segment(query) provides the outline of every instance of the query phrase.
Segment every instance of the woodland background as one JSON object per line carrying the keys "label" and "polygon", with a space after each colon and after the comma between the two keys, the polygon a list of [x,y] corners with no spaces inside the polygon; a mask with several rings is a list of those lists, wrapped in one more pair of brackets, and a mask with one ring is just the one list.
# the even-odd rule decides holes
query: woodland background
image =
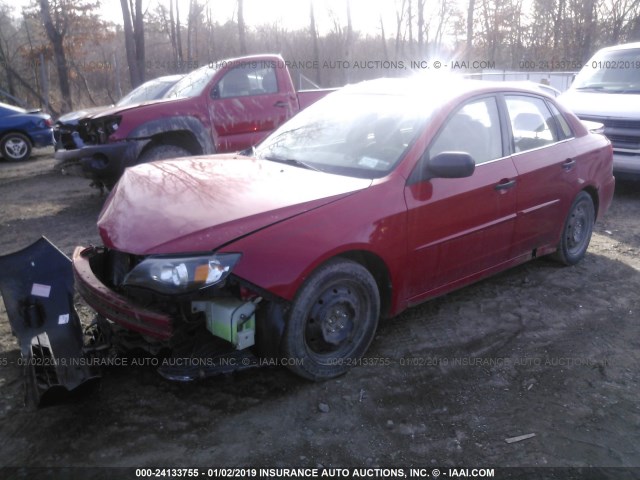
{"label": "woodland background", "polygon": [[[186,72],[216,60],[252,53],[280,53],[288,61],[298,63],[293,70],[296,81],[305,77],[323,88],[381,76],[405,75],[412,61],[437,58],[458,59],[465,68],[486,67],[508,70],[536,69],[575,70],[601,47],[640,39],[640,0],[391,0],[395,13],[392,30],[380,14],[379,23],[365,32],[353,28],[351,0],[345,0],[338,9],[329,11],[330,26],[319,32],[316,20],[319,7],[311,0],[299,0],[308,4],[308,16],[297,29],[285,28],[279,22],[250,25],[246,23],[244,0],[237,0],[232,16],[218,17],[215,0],[167,0],[163,3],[138,0],[121,0],[111,6],[122,10],[122,23],[108,22],[100,16],[100,2],[89,0],[32,0],[29,5],[18,10],[6,0],[0,0],[0,101],[45,109],[55,116],[82,107],[114,103],[131,89],[149,79],[168,74]],[[345,68],[361,61],[368,61],[366,68]],[[278,8],[278,0],[273,0],[273,8]]]}

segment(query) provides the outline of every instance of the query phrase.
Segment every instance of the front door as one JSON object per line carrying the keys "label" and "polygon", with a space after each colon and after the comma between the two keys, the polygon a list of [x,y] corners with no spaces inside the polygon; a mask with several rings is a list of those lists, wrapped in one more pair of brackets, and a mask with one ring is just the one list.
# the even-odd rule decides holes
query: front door
{"label": "front door", "polygon": [[503,143],[496,97],[489,96],[467,102],[449,117],[425,154],[431,158],[439,153],[453,151],[469,153],[476,162],[475,172],[468,178],[451,179],[437,178],[408,185],[404,191],[408,209],[408,247],[411,260],[408,303],[416,303],[423,297],[430,296],[470,281],[479,274],[508,260],[514,230],[516,211],[517,174],[511,158],[503,155]]}
{"label": "front door", "polygon": [[213,130],[212,136],[215,140],[217,153],[241,150],[256,144],[289,118],[292,114],[290,93],[279,93],[276,66],[266,63],[248,62],[231,68],[211,90],[209,101],[209,113]]}

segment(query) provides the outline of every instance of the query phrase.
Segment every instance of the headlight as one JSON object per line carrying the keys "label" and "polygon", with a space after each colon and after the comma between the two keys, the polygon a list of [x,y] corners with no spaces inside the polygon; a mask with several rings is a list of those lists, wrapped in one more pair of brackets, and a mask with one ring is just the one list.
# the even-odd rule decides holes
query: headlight
{"label": "headlight", "polygon": [[173,257],[148,257],[131,270],[125,278],[123,285],[147,288],[162,293],[170,294],[185,293],[214,285],[223,281],[229,274],[241,256],[240,254],[216,254],[207,256]]}

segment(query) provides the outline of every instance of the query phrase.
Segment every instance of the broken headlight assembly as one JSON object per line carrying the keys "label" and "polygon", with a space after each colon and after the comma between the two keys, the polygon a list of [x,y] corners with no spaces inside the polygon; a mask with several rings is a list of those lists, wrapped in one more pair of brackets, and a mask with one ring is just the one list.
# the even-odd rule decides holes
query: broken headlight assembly
{"label": "broken headlight assembly", "polygon": [[80,121],[78,130],[82,139],[89,144],[102,144],[107,142],[109,137],[115,132],[117,131],[122,120],[122,117],[117,115],[104,118],[92,119],[85,119]]}
{"label": "broken headlight assembly", "polygon": [[123,286],[128,286],[146,288],[164,294],[181,294],[191,292],[215,285],[224,281],[240,258],[241,254],[233,253],[201,256],[169,257],[159,256],[147,257],[132,269],[124,279]]}

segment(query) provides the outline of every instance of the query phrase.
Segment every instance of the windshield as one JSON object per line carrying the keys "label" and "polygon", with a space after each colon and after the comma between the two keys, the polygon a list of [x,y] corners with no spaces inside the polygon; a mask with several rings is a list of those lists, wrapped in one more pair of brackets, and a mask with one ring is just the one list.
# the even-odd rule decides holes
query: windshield
{"label": "windshield", "polygon": [[167,93],[164,98],[188,98],[200,95],[211,79],[218,70],[220,65],[214,64],[209,64],[196,70],[195,70],[188,74],[175,84]]}
{"label": "windshield", "polygon": [[116,104],[116,106],[124,106],[162,98],[165,94],[175,82],[175,80],[163,80],[157,79],[145,83],[130,92],[119,100]]}
{"label": "windshield", "polygon": [[418,107],[416,100],[403,95],[364,94],[338,92],[328,96],[304,110],[265,139],[255,150],[256,157],[326,172],[363,178],[378,178],[386,175],[397,165],[417,136],[430,113]]}
{"label": "windshield", "polygon": [[587,90],[600,91],[608,93],[638,93],[640,89],[640,49],[627,49],[625,50],[609,51],[597,54],[589,61],[577,76],[572,88],[579,90]]}

